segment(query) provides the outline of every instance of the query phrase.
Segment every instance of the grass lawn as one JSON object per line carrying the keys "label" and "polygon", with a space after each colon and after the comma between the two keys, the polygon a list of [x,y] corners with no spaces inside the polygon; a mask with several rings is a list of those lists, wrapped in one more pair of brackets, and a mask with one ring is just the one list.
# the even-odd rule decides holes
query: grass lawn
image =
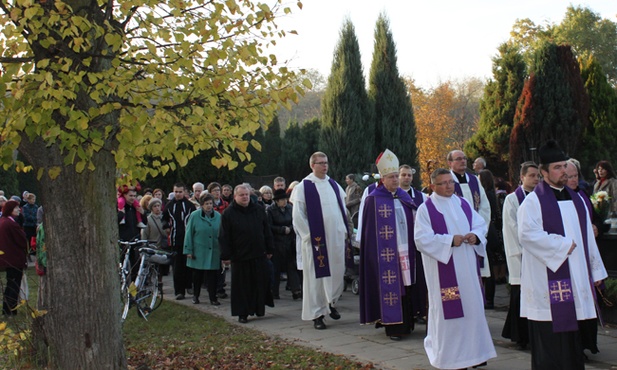
{"label": "grass lawn", "polygon": [[279,338],[268,337],[258,331],[233,325],[222,319],[186,306],[180,305],[166,300],[149,318],[148,322],[140,318],[132,309],[124,325],[124,336],[129,367],[135,369],[165,369],[169,368],[182,369],[322,369],[370,369],[374,366],[351,361],[343,357],[300,346]]}

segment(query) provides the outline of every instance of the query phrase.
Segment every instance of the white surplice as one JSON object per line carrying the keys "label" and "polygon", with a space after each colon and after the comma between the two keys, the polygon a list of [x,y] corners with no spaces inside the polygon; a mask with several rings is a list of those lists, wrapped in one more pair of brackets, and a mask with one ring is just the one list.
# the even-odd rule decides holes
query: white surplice
{"label": "white surplice", "polygon": [[[449,234],[445,235],[434,234],[426,202],[418,208],[414,235],[417,248],[421,253],[429,295],[428,332],[423,344],[432,366],[443,369],[454,369],[474,366],[496,356],[495,350],[484,312],[484,300],[477,270],[477,255],[485,257],[487,225],[482,217],[472,209],[472,226],[470,230],[468,220],[461,206],[461,198],[457,196],[445,197],[433,193],[430,198],[438,211],[443,214]],[[439,279],[438,262],[446,263],[453,257],[464,317],[460,318],[445,320],[441,298],[441,289]],[[452,247],[453,235],[464,235],[470,232],[474,233],[480,242],[477,246],[464,243],[459,247]]]}
{"label": "white surplice", "polygon": [[519,208],[519,201],[516,194],[513,192],[506,197],[504,202],[502,220],[503,218],[503,225],[502,229],[503,233],[503,238],[507,264],[508,268],[509,282],[512,285],[520,285],[521,277],[522,246],[521,248],[518,236],[518,229],[517,212]]}
{"label": "white surplice", "polygon": [[[330,272],[330,276],[317,279],[315,275],[313,249],[306,209],[305,191],[303,181],[295,186],[292,192],[290,201],[293,205],[293,224],[297,237],[300,241],[301,247],[303,278],[303,301],[302,320],[311,320],[330,314],[329,305],[335,303],[342,293],[344,286],[345,260],[345,241],[347,230],[336,195],[327,175],[325,179],[320,179],[313,174],[309,174],[305,179],[315,183],[320,199],[323,217]],[[336,184],[344,205],[345,193],[341,186]]]}
{"label": "white surplice", "polygon": [[[548,288],[547,267],[554,272],[567,260],[569,260],[572,287],[576,311],[577,320],[591,319],[596,317],[592,288],[589,281],[587,264],[582,236],[576,210],[572,201],[559,201],[558,203],[562,217],[565,235],[549,234],[543,229],[542,213],[538,197],[535,192],[531,192],[519,208],[517,215],[519,227],[518,234],[523,251],[522,256],[521,283],[521,316],[536,321],[552,321]],[[589,244],[589,252],[591,275],[594,282],[607,278],[607,273],[599,253],[586,207],[584,207],[587,227],[587,237]],[[576,247],[571,255],[567,254],[574,240]]]}

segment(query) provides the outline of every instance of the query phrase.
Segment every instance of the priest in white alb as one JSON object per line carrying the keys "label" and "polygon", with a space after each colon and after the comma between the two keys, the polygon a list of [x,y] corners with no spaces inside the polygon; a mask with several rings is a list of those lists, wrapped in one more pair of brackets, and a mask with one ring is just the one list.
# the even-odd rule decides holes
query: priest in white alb
{"label": "priest in white alb", "polygon": [[450,171],[445,169],[437,169],[431,175],[431,183],[432,195],[418,209],[415,225],[415,240],[417,249],[421,252],[429,296],[428,326],[424,346],[431,365],[441,369],[456,369],[486,365],[487,360],[496,356],[495,350],[484,312],[484,303],[479,266],[479,259],[486,256],[486,239],[487,225],[483,218],[476,212],[467,200],[455,194],[455,182]]}
{"label": "priest in white alb", "polygon": [[327,329],[324,320],[326,314],[335,320],[340,319],[340,315],[334,306],[343,291],[344,285],[344,275],[346,267],[346,257],[351,258],[351,251],[346,240],[350,235],[345,205],[345,193],[340,185],[328,176],[328,157],[323,152],[315,152],[310,158],[309,162],[312,172],[294,187],[290,199],[293,205],[293,225],[301,244],[303,279],[303,297],[302,320],[313,320],[315,330]]}
{"label": "priest in white alb", "polygon": [[521,316],[528,318],[532,369],[584,369],[583,338],[580,329],[597,318],[595,288],[607,275],[595,241],[588,210],[580,196],[566,186],[567,180],[566,168],[568,158],[552,139],[539,149],[540,169],[543,179],[527,197],[518,210],[517,216],[519,225],[518,236],[523,248],[521,278]]}

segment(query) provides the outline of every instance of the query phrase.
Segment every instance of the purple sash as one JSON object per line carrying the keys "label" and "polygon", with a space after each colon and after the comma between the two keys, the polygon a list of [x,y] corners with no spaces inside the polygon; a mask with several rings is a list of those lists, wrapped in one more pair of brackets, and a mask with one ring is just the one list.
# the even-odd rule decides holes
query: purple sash
{"label": "purple sash", "polygon": [[[479,186],[479,182],[476,176],[472,175],[470,176],[466,174],[466,176],[468,179],[468,183],[472,195],[473,201],[472,203],[475,211],[478,212],[480,208],[481,196]],[[460,196],[464,197],[461,186],[458,181],[455,181],[455,193]],[[456,177],[454,174],[453,176],[455,179]]]}
{"label": "purple sash", "polygon": [[[444,315],[444,319],[452,319],[464,317],[463,309],[456,274],[453,258],[452,255],[446,265],[438,261],[439,276],[442,304]],[[445,235],[448,234],[447,226],[443,215],[436,208],[430,198],[425,202],[429,215],[433,231],[437,234]],[[464,201],[460,199],[463,210],[469,222],[471,231],[472,223],[472,215],[470,206]]]}
{"label": "purple sash", "polygon": [[581,189],[579,189],[578,193],[583,200],[588,210],[590,219],[592,220],[593,218],[593,207],[589,198],[585,192]]}
{"label": "purple sash", "polygon": [[330,276],[329,262],[326,243],[325,230],[323,216],[319,194],[315,185],[311,180],[304,180],[305,199],[306,205],[308,222],[310,231],[311,241],[315,270],[315,274],[316,278],[321,278]]}
{"label": "purple sash", "polygon": [[396,219],[394,211],[394,199],[390,197],[375,196],[376,225],[377,236],[378,240],[377,245],[379,272],[383,272],[379,279],[380,283],[380,289],[382,316],[382,321],[389,324],[399,323],[403,322],[401,301],[402,297],[402,280],[401,271],[399,263],[396,230]]}
{"label": "purple sash", "polygon": [[[547,268],[549,294],[553,327],[553,332],[562,332],[577,331],[578,327],[571,281],[569,262],[567,257],[563,264],[554,272]],[[561,212],[556,197],[548,184],[544,180],[536,186],[535,191],[538,197],[541,207],[543,227],[547,233],[565,236]],[[590,275],[588,251],[587,230],[585,207],[583,200],[573,191],[569,187],[564,187],[569,193],[576,209],[583,241],[584,241],[584,249],[587,262],[587,270],[592,290],[595,296],[595,291]]]}
{"label": "purple sash", "polygon": [[519,205],[524,201],[525,197],[525,193],[522,187],[523,186],[519,186],[514,192],[518,200],[519,204]]}
{"label": "purple sash", "polygon": [[352,234],[349,228],[349,223],[348,221],[346,207],[344,207],[340,194],[336,181],[329,177],[329,182],[333,189],[338,201],[339,207],[341,211],[347,232],[347,237],[345,243],[345,266],[349,268],[354,268],[353,256],[352,249],[351,240]]}

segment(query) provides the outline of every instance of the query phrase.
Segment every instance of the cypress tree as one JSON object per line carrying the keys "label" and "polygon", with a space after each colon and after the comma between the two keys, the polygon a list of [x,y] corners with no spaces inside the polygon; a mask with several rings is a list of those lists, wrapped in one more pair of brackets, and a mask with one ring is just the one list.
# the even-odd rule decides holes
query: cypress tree
{"label": "cypress tree", "polygon": [[593,57],[588,57],[582,63],[581,73],[590,102],[589,124],[584,132],[576,157],[581,163],[581,169],[587,178],[592,178],[592,170],[598,160],[608,160],[613,164],[617,164],[617,154],[614,150],[614,139],[617,135],[617,94],[608,81],[606,75],[597,59]]}
{"label": "cypress tree", "polygon": [[[375,125],[375,141],[376,151],[372,157],[376,157],[378,153],[388,148],[396,154],[400,162],[418,168],[418,152],[416,144],[416,127],[411,99],[407,87],[398,70],[396,48],[390,28],[389,21],[384,14],[381,14],[376,23],[374,35],[374,48],[369,80],[369,89],[368,96],[375,113],[374,119]],[[416,178],[420,178],[419,174]]]}
{"label": "cypress tree", "polygon": [[282,172],[282,176],[290,183],[295,180],[300,180],[306,176],[308,172],[308,162],[310,155],[319,149],[320,123],[319,119],[315,118],[305,122],[301,127],[297,121],[290,121],[286,130],[284,139],[282,143],[282,158],[283,165]]}
{"label": "cypress tree", "polygon": [[262,152],[260,157],[261,163],[261,169],[258,170],[261,175],[276,175],[280,174],[281,168],[282,140],[280,134],[280,126],[278,116],[274,116],[272,121],[265,132],[262,144]]}
{"label": "cypress tree", "polygon": [[510,136],[510,176],[516,179],[520,161],[532,159],[532,148],[538,148],[549,139],[555,139],[567,154],[574,157],[581,136],[588,122],[589,106],[588,96],[584,90],[579,68],[573,56],[570,46],[566,45],[559,46],[546,42],[534,54],[534,60],[531,69],[531,77],[526,83],[518,105],[514,121],[516,133]]}
{"label": "cypress tree", "polygon": [[369,166],[373,159],[373,141],[371,137],[374,130],[371,116],[372,110],[369,105],[361,61],[359,46],[354,27],[348,18],[344,23],[340,33],[340,38],[334,53],[331,71],[322,101],[322,126],[320,140],[321,151],[327,154],[330,164],[329,175],[337,181],[343,182],[345,174],[360,172]]}
{"label": "cypress tree", "polygon": [[483,97],[480,103],[480,116],[477,133],[465,144],[465,153],[471,158],[484,157],[488,163],[495,176],[506,176],[508,168],[508,162],[509,142],[518,100],[522,92],[526,76],[526,65],[518,47],[510,43],[502,43],[498,49],[499,55],[493,58],[493,78],[486,84]]}

